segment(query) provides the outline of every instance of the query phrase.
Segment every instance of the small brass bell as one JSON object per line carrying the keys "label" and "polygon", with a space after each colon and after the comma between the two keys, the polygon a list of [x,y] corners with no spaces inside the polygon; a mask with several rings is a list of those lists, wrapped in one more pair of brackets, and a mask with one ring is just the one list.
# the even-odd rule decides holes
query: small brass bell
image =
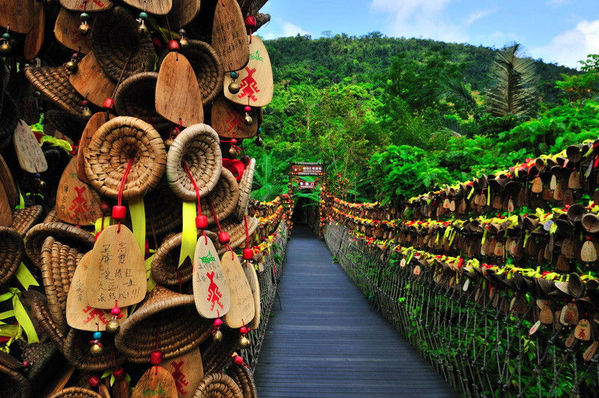
{"label": "small brass bell", "polygon": [[235,94],[237,94],[240,90],[240,85],[236,82],[231,82],[228,87],[230,93]]}
{"label": "small brass bell", "polygon": [[212,339],[213,337],[213,341],[217,342],[221,342],[223,338],[222,332],[220,330],[216,330],[213,334]]}
{"label": "small brass bell", "polygon": [[78,67],[76,62],[72,60],[71,60],[66,63],[65,64],[65,68],[69,71],[73,73],[74,73],[77,71]]}
{"label": "small brass bell", "polygon": [[245,123],[247,126],[251,126],[253,123],[254,122],[252,117],[248,114],[246,114],[244,119]]}
{"label": "small brass bell", "polygon": [[85,118],[90,118],[92,115],[92,113],[89,107],[84,107],[82,111],[82,116]]}
{"label": "small brass bell", "polygon": [[90,353],[93,355],[98,355],[102,353],[103,349],[103,348],[100,344],[96,343],[94,343],[90,348]]}
{"label": "small brass bell", "polygon": [[111,319],[106,326],[106,331],[109,333],[115,333],[117,332],[119,328],[119,324],[118,320],[114,319]]}
{"label": "small brass bell", "polygon": [[251,342],[246,336],[241,336],[239,342],[240,349],[241,348],[246,348],[250,346]]}
{"label": "small brass bell", "polygon": [[187,47],[189,44],[189,42],[187,38],[185,37],[181,37],[179,41],[180,46],[183,47]]}
{"label": "small brass bell", "polygon": [[143,20],[142,21],[138,29],[138,31],[140,34],[144,34],[148,33],[148,29]]}
{"label": "small brass bell", "polygon": [[229,150],[229,154],[232,156],[235,156],[237,154],[237,150],[233,147],[232,146]]}
{"label": "small brass bell", "polygon": [[12,51],[12,47],[8,41],[3,41],[1,45],[0,43],[0,53],[4,54],[8,54]]}
{"label": "small brass bell", "polygon": [[86,36],[90,31],[90,26],[87,21],[82,21],[78,28],[78,32],[83,36]]}

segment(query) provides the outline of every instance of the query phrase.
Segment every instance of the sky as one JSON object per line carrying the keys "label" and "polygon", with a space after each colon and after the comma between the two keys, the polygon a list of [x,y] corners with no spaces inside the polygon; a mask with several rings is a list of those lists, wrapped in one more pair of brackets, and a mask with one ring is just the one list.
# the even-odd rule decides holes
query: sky
{"label": "sky", "polygon": [[333,34],[344,33],[357,36],[377,31],[391,37],[412,37],[487,46],[499,48],[516,41],[523,46],[526,55],[536,59],[541,58],[546,62],[574,67],[590,53],[599,53],[599,0],[407,0],[270,0],[260,12],[271,13],[271,21],[257,33],[267,39],[298,35],[310,35],[314,38],[321,37],[328,32]]}

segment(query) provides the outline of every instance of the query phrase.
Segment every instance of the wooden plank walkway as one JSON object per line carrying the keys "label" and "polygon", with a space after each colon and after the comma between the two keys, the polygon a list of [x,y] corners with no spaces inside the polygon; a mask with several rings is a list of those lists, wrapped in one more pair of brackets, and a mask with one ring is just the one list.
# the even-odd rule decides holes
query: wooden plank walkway
{"label": "wooden plank walkway", "polygon": [[275,301],[273,313],[255,374],[260,398],[283,397],[293,398],[308,397],[456,397],[451,389],[415,351],[378,313],[371,309],[368,302],[339,266],[332,263],[332,258],[325,244],[317,239],[305,226],[295,226],[288,246],[287,259],[279,291],[282,308]]}

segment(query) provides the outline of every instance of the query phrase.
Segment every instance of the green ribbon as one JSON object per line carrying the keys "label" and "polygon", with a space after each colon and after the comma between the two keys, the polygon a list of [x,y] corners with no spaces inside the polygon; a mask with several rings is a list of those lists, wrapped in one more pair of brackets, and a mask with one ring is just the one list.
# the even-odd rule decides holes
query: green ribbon
{"label": "green ribbon", "polygon": [[16,207],[16,209],[24,209],[25,207],[25,201],[23,196],[20,190],[18,191],[19,195],[19,203]]}
{"label": "green ribbon", "polygon": [[152,291],[156,286],[157,284],[153,278],[152,275],[151,269],[151,265],[154,259],[155,255],[156,254],[152,254],[149,258],[145,260],[144,264],[145,264],[146,273],[147,285],[147,291],[148,293]]}
{"label": "green ribbon", "polygon": [[19,325],[23,330],[27,336],[27,340],[29,344],[38,343],[39,339],[34,326],[25,309],[19,298],[21,294],[20,290],[16,288],[9,288],[7,293],[0,295],[0,302],[12,300],[14,315]]}
{"label": "green ribbon", "polygon": [[42,145],[47,142],[51,145],[57,147],[59,147],[63,149],[68,152],[71,152],[73,149],[70,143],[66,141],[52,136],[47,135],[43,135],[40,141],[40,145]]}
{"label": "green ribbon", "polygon": [[16,277],[26,291],[28,290],[30,286],[38,286],[40,285],[28,269],[23,262],[21,262],[15,274]]}
{"label": "green ribbon", "polygon": [[146,228],[145,219],[145,215],[144,200],[142,196],[129,200],[129,206],[131,217],[133,234],[142,253],[145,253]]}
{"label": "green ribbon", "polygon": [[197,228],[195,224],[196,212],[196,201],[191,202],[183,202],[182,209],[183,224],[182,235],[182,240],[178,268],[182,265],[186,258],[193,260],[197,238]]}

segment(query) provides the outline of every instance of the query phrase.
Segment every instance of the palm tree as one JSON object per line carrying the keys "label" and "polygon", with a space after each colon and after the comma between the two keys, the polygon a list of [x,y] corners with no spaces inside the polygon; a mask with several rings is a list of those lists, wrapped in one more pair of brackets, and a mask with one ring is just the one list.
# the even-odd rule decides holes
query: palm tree
{"label": "palm tree", "polygon": [[516,43],[510,46],[504,48],[498,52],[493,62],[491,70],[491,75],[496,84],[487,91],[487,109],[492,115],[501,117],[510,114],[519,116],[524,115],[533,115],[537,101],[536,84],[538,79],[535,70],[535,65],[532,59],[519,57],[520,45]]}

